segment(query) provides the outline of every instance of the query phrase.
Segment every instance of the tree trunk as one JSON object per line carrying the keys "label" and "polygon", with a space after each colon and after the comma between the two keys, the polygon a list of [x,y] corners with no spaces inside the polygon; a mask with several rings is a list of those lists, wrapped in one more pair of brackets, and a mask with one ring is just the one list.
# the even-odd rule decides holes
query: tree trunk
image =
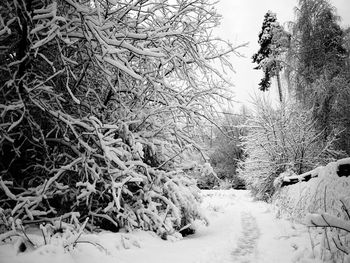
{"label": "tree trunk", "polygon": [[277,70],[276,69],[277,73],[276,71],[277,82],[279,95],[279,99],[282,104],[283,99],[282,94],[282,90],[280,78],[279,71]]}

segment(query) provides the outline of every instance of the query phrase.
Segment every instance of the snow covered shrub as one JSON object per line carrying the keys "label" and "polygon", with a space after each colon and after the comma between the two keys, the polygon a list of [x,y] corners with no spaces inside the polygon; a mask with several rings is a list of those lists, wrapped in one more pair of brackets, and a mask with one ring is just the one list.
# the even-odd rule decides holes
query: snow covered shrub
{"label": "snow covered shrub", "polygon": [[197,184],[200,189],[212,189],[220,184],[220,180],[210,164],[211,163],[206,163],[203,165],[201,165],[197,167],[197,170],[195,178],[197,179]]}
{"label": "snow covered shrub", "polygon": [[230,66],[225,57],[236,49],[231,46],[217,43],[225,43],[208,34],[208,30],[218,24],[219,18],[209,1],[181,1],[171,4],[160,2],[113,0],[79,1],[75,0],[43,1],[18,1],[6,0],[0,2],[1,21],[0,26],[1,47],[0,52],[0,119],[0,196],[1,206],[14,220],[21,219],[24,224],[46,221],[59,218],[71,212],[79,212],[80,220],[91,219],[87,224],[88,229],[105,228],[112,230],[141,228],[155,231],[161,235],[177,231],[195,219],[203,219],[198,209],[199,194],[194,181],[182,170],[177,168],[183,160],[183,153],[191,147],[197,147],[190,135],[201,117],[210,118],[211,104],[223,96],[224,80],[220,72],[212,67],[211,61],[220,60],[224,65]]}
{"label": "snow covered shrub", "polygon": [[314,124],[309,113],[302,110],[295,104],[291,104],[287,103],[281,104],[275,109],[265,99],[257,99],[255,105],[255,112],[251,118],[247,120],[248,134],[243,137],[244,141],[244,148],[247,158],[239,164],[242,166],[240,174],[245,180],[248,187],[256,198],[265,200],[269,200],[275,191],[273,183],[276,178],[283,172],[287,170],[300,174],[328,161],[333,159],[336,152],[332,150],[333,140],[326,142],[321,141],[322,133],[318,133],[314,127]]}
{"label": "snow covered shrub", "polygon": [[217,175],[213,169],[209,162],[201,163],[192,162],[188,163],[188,162],[181,166],[188,175],[192,178],[196,180],[196,183],[199,189],[212,189],[216,186],[218,186],[221,180],[217,177]]}
{"label": "snow covered shrub", "polygon": [[274,201],[281,213],[283,215],[302,222],[308,213],[313,213],[326,212],[338,216],[343,215],[343,206],[348,207],[350,200],[350,192],[349,188],[350,184],[350,178],[345,176],[339,177],[337,173],[338,167],[339,164],[349,160],[349,158],[331,162],[325,166],[320,166],[309,172],[317,174],[317,177],[312,178],[306,182],[304,181],[280,188],[274,197]]}
{"label": "snow covered shrub", "polygon": [[339,177],[337,173],[340,164],[350,163],[350,159],[347,158],[318,167],[310,172],[319,175],[306,182],[301,182],[283,187],[278,191],[274,197],[274,202],[278,208],[278,213],[285,217],[304,223],[310,227],[311,232],[314,243],[318,245],[314,248],[316,256],[324,261],[337,262],[343,262],[345,254],[349,254],[350,250],[350,176],[345,176]]}
{"label": "snow covered shrub", "polygon": [[[73,212],[65,215],[65,219],[67,219],[69,223],[64,222],[62,219],[54,220],[40,224],[39,230],[41,234],[41,236],[37,234],[29,234],[31,230],[23,225],[22,221],[18,219],[14,221],[12,217],[6,223],[6,225],[10,230],[0,235],[0,242],[7,242],[9,241],[13,243],[17,254],[31,251],[47,245],[53,245],[59,247],[63,250],[68,251],[74,249],[77,244],[81,242],[80,239],[87,223],[89,219],[87,217],[83,225],[78,222],[79,213]],[[92,242],[88,242],[93,245],[99,246],[99,244]]]}

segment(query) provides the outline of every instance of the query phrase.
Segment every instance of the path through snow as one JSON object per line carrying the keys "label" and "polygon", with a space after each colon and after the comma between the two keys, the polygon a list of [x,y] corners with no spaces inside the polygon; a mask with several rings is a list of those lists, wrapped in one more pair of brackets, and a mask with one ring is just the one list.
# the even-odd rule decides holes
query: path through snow
{"label": "path through snow", "polygon": [[256,222],[256,218],[249,212],[243,212],[241,215],[241,220],[242,232],[240,237],[238,240],[236,247],[232,253],[234,262],[251,262],[255,254],[256,256],[257,241],[259,237],[259,230]]}
{"label": "path through snow", "polygon": [[244,263],[255,262],[261,263],[288,262],[316,262],[309,257],[312,253],[311,245],[306,226],[293,223],[289,221],[281,219],[277,219],[273,210],[273,206],[259,201],[253,201],[248,191],[235,191],[236,201],[229,209],[232,209],[241,215],[240,225],[241,231],[235,247],[232,252],[232,262],[240,262]]}
{"label": "path through snow", "polygon": [[[64,262],[69,263],[73,262],[82,263],[104,262],[135,263],[139,262],[148,263],[230,263],[235,262],[248,263],[252,262],[262,263],[315,262],[308,258],[311,250],[307,230],[304,226],[295,224],[285,220],[276,219],[270,205],[262,202],[254,202],[247,191],[224,190],[209,191],[203,191],[204,200],[202,207],[210,222],[209,226],[198,225],[197,233],[177,241],[164,241],[150,232],[138,231],[130,234],[122,233],[102,233],[94,235],[94,240],[103,246],[105,251],[89,244],[79,244],[71,253],[64,253],[63,249],[55,248],[52,244],[49,249],[41,248],[31,252],[17,255],[11,244],[0,245],[0,263],[25,262],[32,263],[48,262],[52,263]],[[130,246],[125,246],[125,240],[130,240]]]}

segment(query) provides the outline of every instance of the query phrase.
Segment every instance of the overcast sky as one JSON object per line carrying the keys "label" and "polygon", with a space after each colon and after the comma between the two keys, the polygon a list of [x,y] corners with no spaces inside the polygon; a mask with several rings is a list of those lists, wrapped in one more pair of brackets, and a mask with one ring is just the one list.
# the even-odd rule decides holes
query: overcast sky
{"label": "overcast sky", "polygon": [[[240,44],[245,42],[249,42],[249,46],[240,50],[247,58],[242,58],[232,57],[232,62],[236,72],[232,77],[232,81],[236,87],[231,87],[234,91],[236,100],[241,101],[245,104],[250,101],[250,94],[259,93],[258,84],[260,81],[262,72],[257,70],[253,70],[254,64],[251,63],[251,56],[258,51],[258,35],[260,31],[265,13],[270,10],[277,14],[277,19],[282,25],[286,22],[294,20],[294,7],[297,6],[297,0],[219,0],[217,6],[217,12],[223,16],[221,24],[216,33],[222,38],[229,40],[232,44]],[[337,13],[342,19],[341,26],[350,26],[350,0],[330,0],[331,4],[337,8]],[[277,99],[276,87],[272,85],[270,93],[271,98]],[[275,85],[275,79],[272,84]]]}

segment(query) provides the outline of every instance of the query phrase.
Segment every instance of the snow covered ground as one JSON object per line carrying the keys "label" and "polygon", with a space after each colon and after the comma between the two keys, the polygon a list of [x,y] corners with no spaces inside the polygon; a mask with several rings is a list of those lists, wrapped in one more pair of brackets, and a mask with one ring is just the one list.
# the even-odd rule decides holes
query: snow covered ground
{"label": "snow covered ground", "polygon": [[[138,231],[131,233],[111,233],[87,234],[80,237],[80,241],[75,248],[69,251],[64,251],[61,240],[53,240],[50,245],[46,245],[25,253],[18,253],[18,244],[4,244],[0,246],[0,262],[31,262],[35,263],[48,262],[52,263],[59,262],[69,263],[73,262],[84,263],[100,262],[107,263],[111,262],[128,263],[142,262],[147,263],[190,263],[263,262],[318,262],[311,259],[312,252],[311,244],[306,227],[286,220],[276,219],[273,206],[262,202],[253,201],[248,191],[240,190],[210,190],[202,192],[204,200],[202,206],[210,222],[210,226],[198,225],[196,233],[181,240],[165,241],[150,232]],[[34,240],[39,240],[40,236],[34,234],[29,237]]]}

